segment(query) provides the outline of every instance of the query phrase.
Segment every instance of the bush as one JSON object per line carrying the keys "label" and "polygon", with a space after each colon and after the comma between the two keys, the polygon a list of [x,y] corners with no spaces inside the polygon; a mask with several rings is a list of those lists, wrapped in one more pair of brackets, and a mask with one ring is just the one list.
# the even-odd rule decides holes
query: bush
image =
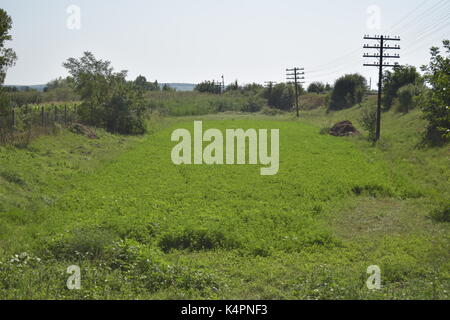
{"label": "bush", "polygon": [[204,93],[219,94],[222,92],[222,85],[220,82],[210,81],[205,81],[200,83],[195,86],[194,90],[200,92],[200,93]]}
{"label": "bush", "polygon": [[414,98],[416,95],[416,86],[413,84],[408,84],[408,85],[401,87],[397,92],[397,97],[394,101],[395,107],[396,105],[395,110],[398,112],[407,113],[412,109],[414,108]]}
{"label": "bush", "polygon": [[[426,142],[436,145],[442,145],[446,143],[450,140],[450,111],[449,107],[450,103],[450,72],[450,55],[445,56],[440,55],[438,47],[433,47],[431,50],[431,60],[428,66],[424,66],[422,69],[425,73],[425,79],[432,88],[429,94],[429,100],[421,107],[424,113],[424,117],[428,122],[426,133],[424,138]],[[450,41],[446,39],[443,43],[448,55],[450,52]]]}
{"label": "bush", "polygon": [[261,111],[263,107],[265,107],[267,103],[266,100],[260,97],[252,96],[247,100],[242,109],[243,112],[257,112]]}
{"label": "bush", "polygon": [[107,109],[108,113],[106,116],[107,118],[107,122],[106,127],[108,131],[117,133],[128,134],[144,134],[147,130],[145,122],[143,118],[140,114],[145,111],[139,109],[135,104],[136,102],[125,93],[121,95],[117,95],[113,97]]}
{"label": "bush", "polygon": [[331,111],[340,110],[353,107],[356,103],[361,103],[366,92],[367,88],[367,83],[366,79],[362,76],[358,74],[350,74],[344,76],[340,78],[336,81],[330,98],[330,102],[328,108]]}
{"label": "bush", "polygon": [[146,131],[144,120],[145,103],[143,97],[143,91],[133,82],[126,82],[127,71],[114,73],[109,61],[97,60],[91,52],[85,52],[83,57],[79,59],[70,58],[64,65],[71,75],[70,82],[74,84],[76,91],[80,96],[83,102],[78,109],[79,116],[81,121],[87,124],[105,128],[109,131],[114,133],[131,134],[140,134]]}
{"label": "bush", "polygon": [[307,92],[310,93],[322,93],[326,91],[325,89],[326,89],[325,85],[321,82],[312,82],[308,87]]}
{"label": "bush", "polygon": [[103,229],[99,227],[82,227],[76,229],[69,233],[57,236],[46,243],[45,248],[46,253],[57,259],[73,261],[77,259],[92,259],[92,260],[104,258],[107,246],[113,243],[115,236],[113,233],[108,230]]}
{"label": "bush", "polygon": [[[385,110],[391,109],[395,99],[398,98],[399,90],[404,87],[409,85],[413,85],[413,87],[416,83],[419,87],[423,81],[420,75],[417,71],[415,67],[411,66],[396,66],[393,72],[389,71],[386,71],[383,77],[383,90],[384,94],[382,103]],[[408,94],[407,89],[403,89],[403,98],[408,100]]]}
{"label": "bush", "polygon": [[361,111],[361,115],[359,121],[360,125],[367,131],[369,135],[369,139],[374,142],[376,135],[376,106],[369,104],[364,107]]}
{"label": "bush", "polygon": [[295,91],[294,93],[295,88],[291,85],[283,84],[285,83],[281,83],[274,86],[271,86],[264,91],[263,95],[267,100],[269,106],[282,110],[286,111],[290,111],[294,105],[295,95]]}

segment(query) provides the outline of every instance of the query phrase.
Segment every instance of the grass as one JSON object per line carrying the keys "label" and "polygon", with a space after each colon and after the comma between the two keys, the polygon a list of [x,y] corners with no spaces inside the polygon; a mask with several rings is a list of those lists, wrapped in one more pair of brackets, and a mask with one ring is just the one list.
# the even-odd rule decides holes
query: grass
{"label": "grass", "polygon": [[[270,116],[222,113],[202,116],[204,128],[280,128],[280,170],[277,176],[259,176],[259,166],[174,166],[170,159],[170,134],[176,128],[193,128],[193,117],[175,118],[159,121],[158,129],[142,138],[124,138],[102,133],[100,140],[91,140],[65,132],[58,137],[40,137],[26,149],[2,148],[0,154],[1,167],[0,178],[0,299],[40,298],[45,299],[179,299],[183,298],[236,299],[449,299],[450,285],[449,224],[443,219],[435,219],[436,212],[444,216],[449,197],[448,149],[417,149],[417,129],[421,127],[420,115],[416,112],[403,116],[386,113],[383,124],[383,141],[374,147],[363,137],[337,138],[320,134],[321,128],[339,120],[357,120],[359,112],[357,108],[326,115],[323,109],[308,111],[300,122],[289,115]],[[80,265],[82,274],[82,290],[72,292],[66,288],[67,266]],[[382,290],[372,292],[365,287],[369,265],[379,265],[382,271]]]}
{"label": "grass", "polygon": [[221,112],[238,112],[244,109],[251,100],[251,96],[247,96],[239,93],[230,92],[220,95],[192,92],[149,92],[149,98],[151,102],[150,108],[158,111],[166,115],[178,117],[181,116],[191,116],[206,115]]}

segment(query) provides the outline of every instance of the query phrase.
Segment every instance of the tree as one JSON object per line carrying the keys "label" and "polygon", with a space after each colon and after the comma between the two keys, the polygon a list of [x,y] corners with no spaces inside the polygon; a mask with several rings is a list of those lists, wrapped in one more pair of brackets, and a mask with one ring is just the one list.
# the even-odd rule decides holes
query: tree
{"label": "tree", "polygon": [[441,55],[438,47],[432,47],[430,63],[421,68],[425,73],[424,77],[426,82],[432,87],[428,101],[422,108],[424,113],[424,117],[428,122],[425,138],[429,143],[441,145],[446,143],[450,138],[450,111],[449,109],[450,101],[450,40],[444,40],[443,45],[448,56]]}
{"label": "tree", "polygon": [[220,94],[221,92],[221,85],[219,82],[211,81],[203,81],[195,86],[194,90],[199,92],[202,93]]}
{"label": "tree", "polygon": [[328,110],[332,111],[344,109],[352,107],[356,104],[361,103],[366,92],[367,88],[367,82],[365,78],[361,75],[357,74],[350,74],[342,77],[337,80],[336,81],[330,98]]}
{"label": "tree", "polygon": [[4,83],[6,76],[7,69],[13,66],[17,60],[17,56],[15,52],[10,48],[5,48],[5,42],[13,39],[9,33],[12,27],[12,20],[5,10],[0,9],[0,86]]}
{"label": "tree", "polygon": [[225,91],[236,91],[240,90],[240,87],[237,80],[234,80],[236,81],[230,84],[226,87]]}
{"label": "tree", "polygon": [[325,85],[321,82],[312,82],[308,87],[307,92],[310,93],[321,93],[325,92]]}
{"label": "tree", "polygon": [[383,96],[382,103],[385,110],[391,109],[394,100],[397,96],[398,90],[403,87],[409,84],[421,84],[422,80],[420,75],[417,71],[415,67],[406,65],[407,66],[396,66],[392,72],[388,70],[384,72],[383,79]]}
{"label": "tree", "polygon": [[274,85],[270,85],[263,93],[263,97],[267,99],[269,106],[282,110],[286,111],[291,110],[294,104],[295,96],[294,88],[292,85],[288,85],[284,83]]}
{"label": "tree", "polygon": [[82,99],[82,104],[78,109],[82,121],[88,124],[106,128],[108,131],[127,134],[137,134],[145,132],[144,114],[145,110],[142,91],[135,88],[134,84],[130,84],[126,80],[127,71],[115,72],[109,61],[97,60],[91,52],[85,52],[81,59],[70,58],[63,65],[68,71],[75,86],[75,89]]}
{"label": "tree", "polygon": [[163,89],[162,87],[162,91],[169,92],[175,92],[176,90],[176,89],[167,84],[164,84]]}
{"label": "tree", "polygon": [[138,90],[147,91],[158,91],[161,89],[160,88],[157,81],[153,82],[148,82],[145,76],[139,75],[134,81],[133,83]]}
{"label": "tree", "polygon": [[149,89],[149,86],[146,77],[140,75],[135,79],[134,84],[135,86],[140,89],[144,91]]}

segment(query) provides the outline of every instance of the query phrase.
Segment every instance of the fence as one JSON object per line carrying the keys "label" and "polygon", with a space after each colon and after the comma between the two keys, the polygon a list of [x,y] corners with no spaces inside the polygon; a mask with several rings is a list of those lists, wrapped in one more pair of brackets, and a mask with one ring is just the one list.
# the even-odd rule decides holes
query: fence
{"label": "fence", "polygon": [[24,139],[28,141],[34,135],[48,132],[58,125],[64,127],[76,122],[77,118],[77,105],[70,104],[60,105],[54,105],[25,105],[21,107],[11,109],[7,112],[0,115],[0,144],[14,144],[24,142]]}

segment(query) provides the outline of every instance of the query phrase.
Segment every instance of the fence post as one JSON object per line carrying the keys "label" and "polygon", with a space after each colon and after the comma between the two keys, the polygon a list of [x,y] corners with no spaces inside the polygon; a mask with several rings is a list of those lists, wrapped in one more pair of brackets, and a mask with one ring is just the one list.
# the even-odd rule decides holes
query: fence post
{"label": "fence post", "polygon": [[67,124],[67,105],[65,105],[64,108],[64,122],[66,126]]}
{"label": "fence post", "polygon": [[43,128],[45,124],[44,111],[44,106],[42,106],[41,109],[41,124]]}

